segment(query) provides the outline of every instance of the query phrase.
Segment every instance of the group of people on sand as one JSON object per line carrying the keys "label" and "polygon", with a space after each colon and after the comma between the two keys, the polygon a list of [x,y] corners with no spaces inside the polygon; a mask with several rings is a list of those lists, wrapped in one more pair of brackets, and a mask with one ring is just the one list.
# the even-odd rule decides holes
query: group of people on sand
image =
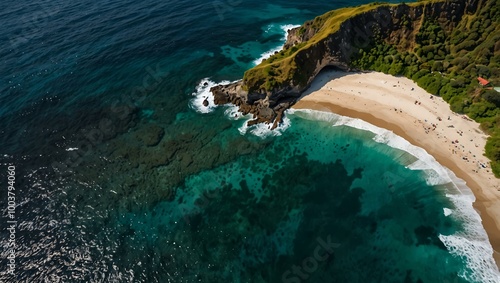
{"label": "group of people on sand", "polygon": [[[487,168],[487,165],[477,160],[475,155],[469,156],[465,153],[465,145],[460,143],[458,139],[454,139],[456,140],[451,140],[452,148],[451,147],[452,154],[464,155],[460,158],[466,162],[476,163],[478,168],[473,170],[473,172],[478,173],[480,169]],[[426,118],[424,123],[420,120],[417,121],[421,123],[426,134],[429,134],[430,130],[434,131],[438,128],[438,123],[430,123],[429,127],[427,123],[429,122]],[[461,136],[463,136],[464,132],[460,130],[457,130],[456,133]],[[437,121],[442,121],[441,117],[436,117]],[[419,104],[419,100],[415,100],[415,105]],[[447,120],[451,120],[451,116],[448,116]],[[477,143],[475,147],[478,147]],[[446,136],[443,137],[446,139]],[[471,151],[468,152],[471,154]],[[450,127],[454,128],[453,126]]]}
{"label": "group of people on sand", "polygon": [[[472,157],[468,157],[470,156],[468,155],[473,153],[469,150],[468,152],[469,154],[466,153],[466,149],[464,144],[459,144],[459,140],[457,139],[451,142],[454,146],[452,149],[452,154],[465,154],[460,158],[463,160],[467,162],[477,163],[477,169],[473,169],[473,172],[478,173],[480,169],[484,169],[488,168],[486,164],[477,160],[476,155],[472,155]],[[457,133],[462,133],[463,135],[463,131],[457,131]],[[475,147],[478,147],[477,143]],[[470,140],[473,141],[473,139]]]}
{"label": "group of people on sand", "polygon": [[423,127],[425,131],[426,134],[428,134],[430,130],[435,131],[438,125],[439,124],[435,123],[437,124],[431,123],[431,127],[427,127],[424,125]]}

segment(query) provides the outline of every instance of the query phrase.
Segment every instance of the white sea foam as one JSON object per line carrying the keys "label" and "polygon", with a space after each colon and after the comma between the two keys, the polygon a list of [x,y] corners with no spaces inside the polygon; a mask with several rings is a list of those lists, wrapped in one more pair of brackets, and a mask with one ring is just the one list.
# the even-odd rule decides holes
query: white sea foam
{"label": "white sea foam", "polygon": [[[280,25],[281,32],[283,32],[284,36],[282,39],[282,43],[278,46],[270,50],[265,52],[257,59],[252,62],[256,65],[261,64],[262,60],[267,59],[272,56],[275,52],[277,52],[281,51],[286,40],[287,39],[288,31],[289,30],[296,27],[300,26],[301,25],[296,25],[289,24],[285,25]],[[269,25],[267,28],[266,32],[270,32],[272,29],[273,25]]]}
{"label": "white sea foam", "polygon": [[253,61],[253,64],[256,65],[260,64],[262,61],[263,60],[267,59],[272,56],[275,52],[279,52],[282,48],[282,46],[279,46],[265,52],[257,59]]}
{"label": "white sea foam", "polygon": [[465,186],[465,182],[453,175],[451,171],[441,165],[424,149],[413,145],[403,138],[395,134],[391,131],[375,126],[362,120],[338,115],[333,113],[304,109],[298,110],[288,110],[287,113],[292,114],[296,113],[299,116],[306,119],[323,121],[331,123],[334,126],[347,126],[374,133],[373,140],[379,143],[385,144],[393,148],[404,151],[415,157],[417,161],[405,166],[409,169],[423,171],[426,173],[426,183],[431,186],[448,184],[453,183],[462,194],[473,196],[472,192]]}
{"label": "white sea foam", "polygon": [[441,240],[450,252],[460,257],[465,258],[467,266],[473,273],[463,272],[460,276],[474,282],[500,282],[500,274],[492,256],[493,250],[483,226],[479,215],[472,206],[475,197],[464,181],[460,179],[449,169],[441,165],[429,154],[423,149],[415,146],[388,130],[377,127],[362,120],[342,116],[326,112],[303,109],[299,110],[289,110],[287,114],[293,114],[309,120],[318,120],[328,122],[335,126],[347,126],[375,133],[373,140],[404,151],[416,157],[417,161],[407,166],[410,170],[420,170],[426,173],[426,180],[429,185],[442,185],[446,190],[446,196],[454,203],[454,208],[443,208],[444,214],[457,220],[464,224],[464,231],[451,235],[438,235]]}
{"label": "white sea foam", "polygon": [[300,27],[300,25],[288,24],[284,25],[282,25],[280,26],[282,30],[284,30],[286,34],[284,38],[286,41],[286,37],[288,33],[288,30],[295,28]]}
{"label": "white sea foam", "polygon": [[289,118],[285,116],[282,120],[281,124],[273,130],[271,130],[272,124],[267,124],[261,123],[254,125],[248,127],[247,123],[250,119],[251,121],[251,117],[247,118],[244,124],[240,127],[238,129],[241,135],[246,135],[244,134],[250,133],[263,139],[268,137],[275,136],[279,136],[291,126],[291,122]]}
{"label": "white sea foam", "polygon": [[[278,136],[289,127],[290,127],[291,123],[289,119],[285,117],[279,127],[271,131],[270,129],[271,125],[262,124],[262,123],[249,127],[247,126],[247,122],[252,119],[250,115],[243,115],[237,111],[239,107],[227,104],[226,106],[225,114],[228,119],[235,120],[239,120],[243,119],[247,121],[239,128],[239,132],[243,135],[249,133],[264,138],[271,136]],[[222,85],[232,83],[229,81],[224,81],[217,83],[207,78],[203,78],[196,87],[196,91],[191,94],[195,97],[189,102],[189,106],[196,111],[204,114],[213,112],[217,107],[214,102],[214,98],[210,90],[211,87],[218,85]],[[281,45],[263,53],[259,58],[254,61],[255,65],[259,64],[263,59],[266,59],[273,55],[276,51],[280,51],[287,37],[288,30],[300,26],[291,24],[281,25],[277,28],[276,24],[269,24],[263,32],[270,34],[283,34]],[[206,99],[209,105],[204,107],[203,103]]]}
{"label": "white sea foam", "polygon": [[500,282],[500,274],[492,257],[493,251],[487,235],[481,223],[481,218],[473,208],[470,196],[455,194],[447,194],[446,196],[451,200],[454,205],[452,217],[464,224],[464,231],[451,235],[439,235],[440,239],[450,252],[465,259],[467,267],[474,272],[471,273],[463,272],[460,276],[474,282],[487,282],[496,283]]}
{"label": "white sea foam", "polygon": [[379,143],[387,144],[389,146],[409,153],[417,159],[414,163],[407,165],[408,168],[412,170],[420,170],[426,172],[426,180],[428,185],[435,185],[446,184],[452,182],[445,168],[438,163],[433,156],[427,153],[424,149],[413,145],[403,138],[386,129],[380,128],[362,120],[338,115],[328,112],[309,110],[296,110],[305,113],[311,119],[331,122],[333,126],[347,126],[371,132],[375,135],[373,140]]}
{"label": "white sea foam", "polygon": [[[211,92],[210,93],[210,88],[219,85],[224,85],[232,82],[227,81],[223,81],[219,83],[212,81],[208,78],[203,78],[200,82],[196,87],[196,91],[191,94],[195,97],[190,101],[189,105],[191,108],[200,113],[209,113],[215,110],[217,106],[214,102],[214,98]],[[204,106],[203,103],[205,99],[208,101],[208,106]]]}
{"label": "white sea foam", "polygon": [[[226,108],[224,112],[226,117],[231,120],[243,120],[246,122],[238,129],[241,135],[249,133],[262,138],[281,135],[284,131],[290,127],[291,123],[290,119],[285,116],[279,126],[275,130],[270,130],[271,125],[261,123],[248,127],[247,122],[253,119],[252,114],[242,115],[239,111],[237,106],[230,104],[222,106]],[[195,97],[189,103],[190,107],[199,113],[205,114],[213,112],[218,106],[214,104],[214,99],[212,93],[210,92],[210,88],[217,85],[222,85],[232,83],[228,81],[223,81],[219,83],[212,81],[208,78],[204,78],[197,86],[196,91],[191,94]],[[208,102],[208,106],[204,106],[202,102],[206,99]]]}
{"label": "white sea foam", "polygon": [[240,112],[239,111],[239,107],[235,105],[229,104],[228,104],[226,109],[224,112],[226,117],[231,120],[248,120],[253,116],[250,114],[244,115]]}

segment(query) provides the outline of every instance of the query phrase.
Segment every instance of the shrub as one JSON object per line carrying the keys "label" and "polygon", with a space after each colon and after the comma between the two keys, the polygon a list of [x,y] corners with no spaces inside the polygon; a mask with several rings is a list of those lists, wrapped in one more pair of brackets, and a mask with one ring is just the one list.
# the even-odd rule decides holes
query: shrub
{"label": "shrub", "polygon": [[438,95],[441,87],[441,83],[440,81],[436,79],[429,84],[426,89],[429,93],[436,95]]}
{"label": "shrub", "polygon": [[468,108],[468,115],[473,119],[475,119],[487,117],[491,117],[496,108],[497,107],[493,104],[486,101],[483,101],[471,104]]}
{"label": "shrub", "polygon": [[464,109],[466,105],[465,105],[464,101],[464,97],[460,96],[455,96],[449,101],[451,110],[457,113],[461,113],[463,114],[465,112]]}
{"label": "shrub", "polygon": [[450,85],[455,88],[464,87],[467,82],[466,78],[462,76],[458,76],[454,79],[450,80]]}
{"label": "shrub", "polygon": [[469,59],[466,57],[460,57],[452,60],[451,64],[458,67],[459,69],[463,69],[466,68],[469,62]]}
{"label": "shrub", "polygon": [[417,81],[422,77],[425,76],[425,75],[431,73],[427,70],[425,69],[421,69],[423,70],[420,70],[416,73],[413,75],[412,76],[412,80]]}
{"label": "shrub", "polygon": [[484,77],[489,77],[491,73],[490,74],[490,70],[487,66],[481,65],[477,65],[476,67],[477,71],[477,75]]}
{"label": "shrub", "polygon": [[414,66],[409,66],[405,68],[404,73],[405,76],[411,78],[419,71],[417,66],[413,65]]}
{"label": "shrub", "polygon": [[491,103],[492,103],[498,107],[500,107],[500,93],[494,90],[485,90],[482,95],[482,98]]}
{"label": "shrub", "polygon": [[497,176],[500,175],[500,138],[498,135],[494,135],[490,137],[489,137],[486,144],[485,151],[485,155],[492,160],[491,164],[492,170]]}
{"label": "shrub", "polygon": [[444,83],[439,92],[439,94],[444,100],[448,102],[455,96],[459,93],[456,88],[453,88],[450,83],[446,83],[445,85]]}
{"label": "shrub", "polygon": [[455,52],[458,52],[464,50],[468,51],[472,51],[477,45],[476,41],[472,40],[467,40],[455,46]]}

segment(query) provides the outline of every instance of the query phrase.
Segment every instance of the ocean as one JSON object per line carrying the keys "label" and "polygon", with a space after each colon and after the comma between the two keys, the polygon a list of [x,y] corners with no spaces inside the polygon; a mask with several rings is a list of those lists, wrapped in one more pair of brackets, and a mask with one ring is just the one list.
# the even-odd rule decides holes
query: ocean
{"label": "ocean", "polygon": [[[217,0],[211,1],[86,1],[32,1],[28,3],[7,0],[0,4],[2,29],[0,55],[0,193],[1,223],[0,282],[319,282],[498,282],[498,271],[491,256],[492,250],[478,215],[471,206],[475,198],[465,184],[425,152],[388,131],[359,120],[310,110],[289,110],[279,128],[271,132],[267,125],[245,126],[250,117],[241,116],[232,105],[215,107],[209,95],[209,87],[241,79],[244,72],[283,46],[287,30],[332,9],[371,2],[367,0],[326,2]],[[201,105],[208,96],[209,108]]]}

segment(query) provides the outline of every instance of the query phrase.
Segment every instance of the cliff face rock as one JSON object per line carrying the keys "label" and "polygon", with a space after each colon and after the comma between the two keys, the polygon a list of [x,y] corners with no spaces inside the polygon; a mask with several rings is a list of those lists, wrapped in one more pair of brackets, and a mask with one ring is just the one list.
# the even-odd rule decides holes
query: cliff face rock
{"label": "cliff face rock", "polygon": [[246,72],[242,81],[224,86],[217,86],[211,89],[215,99],[216,104],[232,103],[240,107],[240,111],[245,114],[252,113],[255,119],[251,124],[262,122],[270,123],[274,122],[273,128],[277,126],[281,119],[282,112],[293,104],[303,91],[308,88],[313,80],[320,71],[327,66],[331,66],[350,71],[350,59],[362,49],[372,44],[375,39],[382,40],[402,50],[411,50],[415,44],[415,37],[419,30],[424,18],[431,18],[438,22],[444,31],[451,31],[465,16],[476,12],[479,0],[451,1],[418,2],[407,5],[372,4],[332,11],[305,23],[300,27],[290,30],[283,50]]}
{"label": "cliff face rock", "polygon": [[277,127],[283,114],[283,111],[291,107],[296,102],[296,97],[288,97],[285,92],[270,93],[270,94],[258,92],[250,92],[246,91],[242,88],[243,82],[239,81],[228,85],[219,85],[211,88],[211,91],[214,96],[214,103],[217,105],[221,105],[229,103],[239,106],[239,111],[243,114],[241,115],[253,114],[254,120],[248,122],[248,126],[259,123],[273,123],[272,129]]}

